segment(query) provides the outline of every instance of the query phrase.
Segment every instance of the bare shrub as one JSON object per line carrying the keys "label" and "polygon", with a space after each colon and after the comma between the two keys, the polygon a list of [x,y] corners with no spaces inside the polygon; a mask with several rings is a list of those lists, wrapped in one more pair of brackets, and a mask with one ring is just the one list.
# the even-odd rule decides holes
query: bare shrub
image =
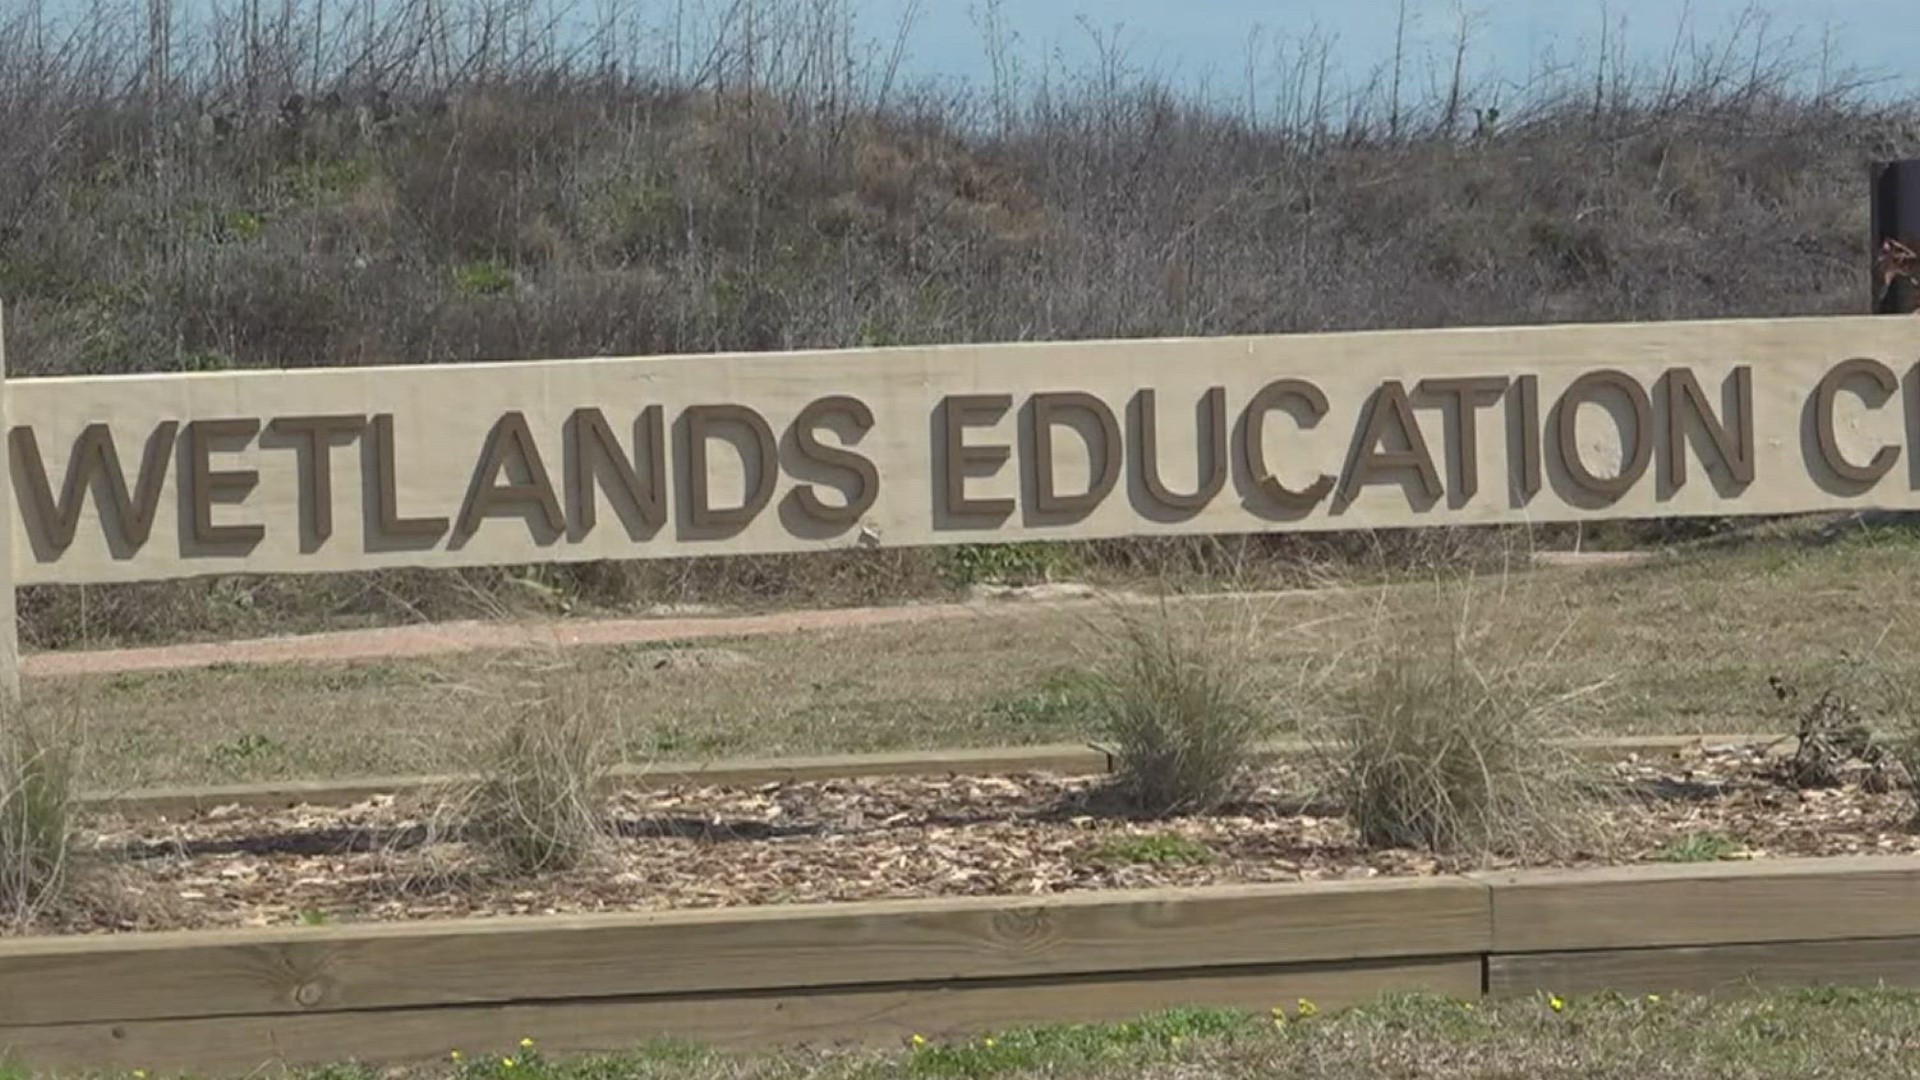
{"label": "bare shrub", "polygon": [[1365,844],[1377,848],[1403,847],[1477,856],[1563,854],[1599,840],[1595,775],[1576,754],[1552,741],[1578,733],[1574,703],[1598,687],[1556,690],[1547,671],[1556,643],[1528,625],[1508,625],[1503,611],[1486,620],[1477,616],[1470,583],[1453,620],[1436,600],[1448,594],[1419,588],[1414,598],[1383,599],[1372,638],[1352,670],[1332,679],[1321,693],[1309,736],[1328,786]]}
{"label": "bare shrub", "polygon": [[[1222,618],[1218,603],[1179,613],[1163,602],[1147,613],[1123,612],[1107,644],[1108,652],[1090,680],[1094,716],[1117,757],[1116,788],[1135,812],[1156,817],[1212,811],[1233,796],[1252,765],[1255,743],[1268,724],[1246,645],[1256,619]],[[1245,628],[1238,632],[1231,625],[1238,620]]]}
{"label": "bare shrub", "polygon": [[78,784],[80,740],[76,731],[56,730],[36,717],[23,716],[16,705],[0,721],[0,930],[20,930],[67,900],[74,877],[74,856],[79,830]]}
{"label": "bare shrub", "polygon": [[1875,792],[1914,788],[1920,772],[1920,692],[1911,679],[1878,658],[1893,628],[1889,626],[1870,647],[1862,651],[1842,651],[1833,663],[1799,673],[1813,691],[1804,692],[1798,684],[1779,674],[1769,676],[1768,683],[1777,701],[1789,712],[1795,752],[1780,764],[1779,778],[1795,788],[1829,788],[1856,782]]}

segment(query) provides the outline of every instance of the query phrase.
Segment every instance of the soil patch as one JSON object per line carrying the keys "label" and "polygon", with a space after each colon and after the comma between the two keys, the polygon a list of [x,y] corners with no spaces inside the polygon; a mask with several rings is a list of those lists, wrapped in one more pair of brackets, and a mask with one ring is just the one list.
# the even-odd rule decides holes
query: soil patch
{"label": "soil patch", "polygon": [[[428,843],[422,802],[384,798],[345,808],[267,813],[229,809],[174,823],[101,821],[90,845],[125,856],[114,874],[114,915],[76,914],[37,929],[71,933],[524,914],[572,913],[966,895],[1031,895],[1086,890],[1423,875],[1471,869],[1462,863],[1411,850],[1365,851],[1336,812],[1301,799],[1299,778],[1280,767],[1263,774],[1243,801],[1216,814],[1157,822],[1130,820],[1105,804],[1103,778],[1043,775],[849,780],[619,792],[611,800],[620,835],[592,868],[528,879],[495,874],[458,840]],[[1910,793],[1875,791],[1859,784],[1806,792],[1783,787],[1762,750],[1704,747],[1682,759],[1615,766],[1636,796],[1604,811],[1614,846],[1563,862],[1574,866],[1676,859],[1920,853]]]}

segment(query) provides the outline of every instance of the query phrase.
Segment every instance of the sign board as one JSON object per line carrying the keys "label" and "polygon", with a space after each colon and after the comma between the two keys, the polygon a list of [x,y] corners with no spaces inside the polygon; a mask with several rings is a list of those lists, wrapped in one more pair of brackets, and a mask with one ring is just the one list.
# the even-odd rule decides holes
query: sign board
{"label": "sign board", "polygon": [[151,580],[216,573],[282,573],[807,551],[854,547],[1801,512],[1864,506],[1920,508],[1919,320],[1861,317],[938,347],[407,367],[30,379],[5,384],[16,584]]}

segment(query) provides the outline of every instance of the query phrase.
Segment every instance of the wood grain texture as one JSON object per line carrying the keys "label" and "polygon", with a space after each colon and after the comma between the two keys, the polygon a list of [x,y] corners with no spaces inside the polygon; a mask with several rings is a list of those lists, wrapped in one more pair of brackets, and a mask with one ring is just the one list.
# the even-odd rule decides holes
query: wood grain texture
{"label": "wood grain texture", "polygon": [[[1803,512],[1920,506],[1902,466],[1873,481],[1851,480],[1820,463],[1824,437],[1847,469],[1907,440],[1900,410],[1853,384],[1833,396],[1834,422],[1817,427],[1806,404],[1826,373],[1850,358],[1875,358],[1903,379],[1920,347],[1920,321],[1867,317],[1479,328],[1166,340],[1060,342],[372,368],[19,379],[7,391],[9,425],[32,429],[52,492],[57,494],[81,431],[106,417],[121,465],[137,473],[150,433],[205,420],[261,421],[262,436],[217,449],[211,471],[256,475],[246,494],[206,511],[212,529],[265,528],[257,541],[214,544],[192,526],[192,506],[207,507],[165,457],[146,542],[116,545],[89,499],[70,547],[48,542],[44,507],[16,516],[14,562],[20,584],[134,581],[220,573],[286,573],[787,552],[965,543]],[[631,452],[637,418],[655,405],[665,411],[666,522],[633,524],[600,502],[596,522],[565,504],[566,528],[551,530],[552,509],[487,517],[470,533],[448,526],[493,479],[478,467],[502,417],[523,428],[555,489],[579,494],[566,478],[569,420],[595,407]],[[1418,391],[1387,428],[1413,417],[1427,452],[1417,475],[1446,485],[1437,493],[1385,459],[1364,484],[1349,483],[1347,462],[1368,461],[1377,394],[1407,401],[1406,382],[1538,378],[1539,487],[1511,457],[1506,404],[1485,407],[1474,461],[1450,461],[1446,398]],[[1029,406],[1037,393],[1089,394],[1117,418],[1125,466],[1098,505],[1050,511],[1040,501]],[[870,506],[842,521],[800,520],[791,510],[798,495],[846,507],[847,489],[792,453],[794,421],[826,393],[855,397],[873,416],[854,446],[878,471]],[[1688,369],[1716,408],[1739,367],[1750,369],[1754,450],[1735,476],[1694,433],[1672,444],[1666,373]],[[1232,430],[1261,432],[1254,448],[1230,437],[1228,478],[1204,508],[1175,510],[1145,495],[1133,407],[1139,390],[1155,391],[1157,474],[1171,490],[1188,491],[1211,469],[1195,408],[1221,390]],[[269,436],[274,418],[363,418],[364,429],[331,450],[331,532],[303,527],[301,450]],[[1006,515],[955,512],[943,402],[956,394],[1006,400],[1008,408],[965,430],[962,451],[995,466],[957,485],[971,506],[1012,504]],[[1051,441],[1053,487],[1074,496],[1112,475],[1112,463],[1063,426]],[[719,439],[704,453],[683,438],[685,417],[716,405],[749,408],[765,423],[760,440]],[[1595,398],[1562,411],[1560,399],[1584,377],[1609,372],[1607,386],[1636,386],[1648,431],[1621,430],[1621,403]],[[1320,416],[1261,395],[1280,376],[1311,381],[1327,406]],[[739,449],[757,456],[768,432],[780,442],[775,471],[748,466]],[[1319,487],[1342,492],[1303,508],[1274,492]],[[727,522],[717,528],[692,500],[697,487]],[[1647,467],[1614,485],[1622,461]],[[740,522],[725,513],[748,502],[759,508]],[[710,464],[708,479],[695,484],[689,462]],[[1677,488],[1674,455],[1693,459]]]}
{"label": "wood grain texture", "polygon": [[1762,985],[1920,988],[1920,937],[1618,950],[1496,955],[1488,963],[1489,993],[1500,996],[1519,996],[1547,990],[1559,994],[1614,992],[1629,994],[1681,992],[1712,993]]}
{"label": "wood grain texture", "polygon": [[989,898],[837,904],[608,916],[465,920],[457,922],[152,934],[0,942],[0,1016],[19,1024],[375,1009],[392,1007],[1017,977],[1045,977],[1233,965],[1465,954],[1485,950],[1490,940],[1486,889],[1458,878],[1073,894],[1027,899]]}
{"label": "wood grain texture", "polygon": [[1868,856],[1855,858],[1773,859],[1731,863],[1656,865],[1573,871],[1541,871],[1468,875],[1492,889],[1494,953],[1729,944],[1920,935],[1920,856]]}
{"label": "wood grain texture", "polygon": [[1472,956],[1406,961],[1070,979],[1056,982],[933,985],[819,992],[603,1001],[568,1001],[364,1012],[54,1025],[0,1025],[0,1053],[34,1068],[190,1070],[202,1073],[245,1073],[268,1063],[323,1063],[350,1056],[377,1063],[443,1059],[455,1048],[472,1057],[516,1053],[519,1038],[530,1037],[547,1053],[618,1052],[663,1036],[726,1048],[782,1045],[902,1044],[917,1032],[931,1039],[1050,1023],[1117,1021],[1175,1007],[1240,1008],[1261,1011],[1305,997],[1329,1008],[1358,1003],[1388,992],[1428,992],[1472,999],[1481,993],[1481,961]]}

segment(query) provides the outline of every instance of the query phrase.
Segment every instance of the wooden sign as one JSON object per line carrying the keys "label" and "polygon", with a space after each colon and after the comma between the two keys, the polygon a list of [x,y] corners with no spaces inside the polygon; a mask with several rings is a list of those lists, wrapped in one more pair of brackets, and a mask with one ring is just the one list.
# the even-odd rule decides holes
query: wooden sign
{"label": "wooden sign", "polygon": [[292,573],[1045,540],[1806,512],[1859,507],[1920,509],[1920,320],[1874,317],[1499,328],[1204,339],[1042,343],[378,368],[28,379],[5,382],[12,583],[92,583],[231,573]]}
{"label": "wooden sign", "polygon": [[1860,506],[1920,508],[1920,460],[1908,446],[1920,426],[1920,321],[1864,317],[914,348],[382,368],[32,379],[5,384],[17,584],[150,580],[215,573],[287,573],[1063,539],[1801,512]]}

